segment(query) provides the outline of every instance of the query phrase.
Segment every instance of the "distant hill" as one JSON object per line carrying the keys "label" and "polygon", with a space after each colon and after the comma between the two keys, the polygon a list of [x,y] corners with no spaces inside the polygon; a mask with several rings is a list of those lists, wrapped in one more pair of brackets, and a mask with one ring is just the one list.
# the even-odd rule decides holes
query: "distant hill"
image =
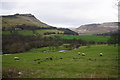
{"label": "distant hill", "polygon": [[99,34],[104,33],[113,32],[117,30],[118,30],[118,26],[119,22],[106,22],[108,23],[96,24],[91,24],[83,25],[78,28],[73,31],[75,31],[79,33],[79,35],[86,35]]}
{"label": "distant hill", "polygon": [[37,19],[34,15],[30,14],[14,14],[16,15],[12,15],[2,16],[2,27],[4,28],[8,28],[22,26],[26,26],[24,27],[29,26],[28,28],[32,26],[35,27],[44,27],[42,28],[47,27],[45,28],[49,27],[53,27],[49,25],[44,23]]}

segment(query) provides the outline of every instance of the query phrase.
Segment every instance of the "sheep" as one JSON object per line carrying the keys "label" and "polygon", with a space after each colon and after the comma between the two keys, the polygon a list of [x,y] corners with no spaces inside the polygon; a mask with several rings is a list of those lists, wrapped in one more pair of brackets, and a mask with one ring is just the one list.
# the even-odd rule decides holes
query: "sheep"
{"label": "sheep", "polygon": [[89,58],[90,61],[96,61],[96,59],[93,59]]}
{"label": "sheep", "polygon": [[79,58],[74,58],[73,56],[73,59],[77,60],[75,59],[81,59]]}
{"label": "sheep", "polygon": [[23,72],[18,72],[18,75],[21,75],[22,73]]}
{"label": "sheep", "polygon": [[89,60],[92,60],[90,57]]}
{"label": "sheep", "polygon": [[103,56],[103,53],[100,53],[100,56]]}
{"label": "sheep", "polygon": [[96,59],[93,60],[96,61]]}
{"label": "sheep", "polygon": [[85,53],[82,53],[82,56],[85,56]]}
{"label": "sheep", "polygon": [[80,52],[78,52],[78,55],[80,55]]}
{"label": "sheep", "polygon": [[41,59],[37,59],[35,60],[39,60]]}
{"label": "sheep", "polygon": [[38,60],[33,60],[36,61]]}
{"label": "sheep", "polygon": [[59,58],[62,59],[64,58]]}
{"label": "sheep", "polygon": [[20,60],[20,58],[18,57],[14,57],[14,60]]}
{"label": "sheep", "polygon": [[40,64],[40,62],[37,63]]}
{"label": "sheep", "polygon": [[37,61],[41,59],[36,59],[33,61]]}
{"label": "sheep", "polygon": [[46,60],[50,59],[48,58],[47,56]]}
{"label": "sheep", "polygon": [[50,59],[51,60],[52,60],[51,56]]}

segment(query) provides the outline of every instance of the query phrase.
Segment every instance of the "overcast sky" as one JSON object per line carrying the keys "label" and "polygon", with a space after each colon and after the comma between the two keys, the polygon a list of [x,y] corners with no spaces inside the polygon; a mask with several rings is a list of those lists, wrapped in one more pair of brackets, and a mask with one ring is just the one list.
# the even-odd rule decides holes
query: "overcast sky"
{"label": "overcast sky", "polygon": [[80,26],[81,25],[93,23],[113,22],[119,21],[118,20],[118,10],[116,4],[117,4],[117,0],[2,0],[2,8],[0,8],[0,15],[16,14],[17,13],[23,14],[30,13],[36,16],[36,18],[37,18],[43,22],[44,22],[50,25],[58,27],[67,27],[71,28],[72,27],[76,28]]}

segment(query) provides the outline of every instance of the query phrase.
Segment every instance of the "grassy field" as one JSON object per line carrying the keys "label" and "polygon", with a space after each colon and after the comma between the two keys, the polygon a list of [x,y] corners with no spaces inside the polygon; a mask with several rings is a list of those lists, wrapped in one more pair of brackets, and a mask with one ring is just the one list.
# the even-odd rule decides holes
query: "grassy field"
{"label": "grassy field", "polygon": [[[109,36],[102,36],[88,35],[62,35],[59,37],[62,39],[69,39],[67,40],[72,39],[80,39],[88,41],[102,42],[107,42],[107,40],[111,37]],[[55,32],[56,34],[46,35],[47,36],[55,35],[59,35],[61,34],[57,34],[59,32],[60,33],[65,33],[63,31],[57,30],[51,30],[48,29],[44,30],[36,30],[35,33],[36,34],[44,35],[45,32]],[[34,35],[32,30],[20,30],[22,31],[17,31],[17,33],[22,35],[29,36],[27,35],[31,36],[29,35]],[[1,33],[7,35],[11,34],[10,31],[4,31]]]}
{"label": "grassy field", "polygon": [[[36,30],[35,33],[39,34],[44,35],[45,32],[52,32],[59,33],[57,32],[62,33],[64,32],[59,30],[56,30],[52,29],[54,30],[50,29],[52,30],[47,29],[45,30]],[[30,35],[34,35],[32,30],[20,30],[22,31],[17,31],[17,33],[23,35],[27,36]],[[4,31],[1,33],[7,35],[11,34],[10,31]]]}
{"label": "grassy field", "polygon": [[52,32],[59,33],[57,32],[61,33],[65,33],[63,31],[57,30],[51,30],[47,29],[45,30],[37,30],[36,32],[43,35],[45,32]]}
{"label": "grassy field", "polygon": [[62,50],[71,49],[69,48],[64,47],[64,45],[61,46],[57,47],[52,46],[50,47],[45,47],[41,48],[31,49],[30,52],[49,52]]}
{"label": "grassy field", "polygon": [[[118,71],[117,73],[118,66],[117,61],[118,63],[118,48],[113,46],[103,45],[91,45],[90,47],[86,46],[83,46],[77,49],[72,50],[63,52],[48,52],[50,53],[41,52],[41,49],[34,49],[28,52],[26,52],[18,54],[3,55],[2,57],[3,67],[3,77],[10,77],[35,78],[109,78],[117,78],[118,76]],[[78,52],[84,53],[87,55],[85,56],[79,55],[77,54]],[[14,56],[15,58],[16,56],[20,58],[20,60],[14,60]],[[104,55],[103,56],[99,56],[99,54],[101,51]],[[22,74],[18,76],[18,72],[22,72]],[[52,58],[52,60],[48,59],[45,58]],[[42,51],[44,51],[43,48]],[[34,61],[35,60],[37,61]]]}
{"label": "grassy field", "polygon": [[76,35],[64,35],[60,37],[63,39],[82,39],[88,41],[92,41],[99,42],[100,41],[107,42],[107,40],[111,37],[109,36],[99,36],[87,35],[80,35],[82,36]]}

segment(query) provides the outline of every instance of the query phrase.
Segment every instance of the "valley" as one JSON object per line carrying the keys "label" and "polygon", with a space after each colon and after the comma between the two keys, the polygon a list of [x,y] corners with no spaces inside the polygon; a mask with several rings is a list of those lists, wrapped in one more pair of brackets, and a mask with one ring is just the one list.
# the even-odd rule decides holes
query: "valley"
{"label": "valley", "polygon": [[[118,73],[118,63],[119,59],[118,58],[119,30],[117,31],[118,26],[114,25],[114,21],[113,23],[109,23],[85,25],[78,28],[75,29],[77,30],[72,30],[68,28],[60,28],[53,26],[47,24],[37,19],[34,15],[30,14],[14,14],[16,15],[12,15],[2,16],[3,19],[2,24],[2,55],[2,66],[3,78],[118,78],[119,74]],[[100,54],[101,53],[104,55],[100,56]],[[103,28],[104,25],[104,30]],[[113,30],[112,32],[110,31]]]}

